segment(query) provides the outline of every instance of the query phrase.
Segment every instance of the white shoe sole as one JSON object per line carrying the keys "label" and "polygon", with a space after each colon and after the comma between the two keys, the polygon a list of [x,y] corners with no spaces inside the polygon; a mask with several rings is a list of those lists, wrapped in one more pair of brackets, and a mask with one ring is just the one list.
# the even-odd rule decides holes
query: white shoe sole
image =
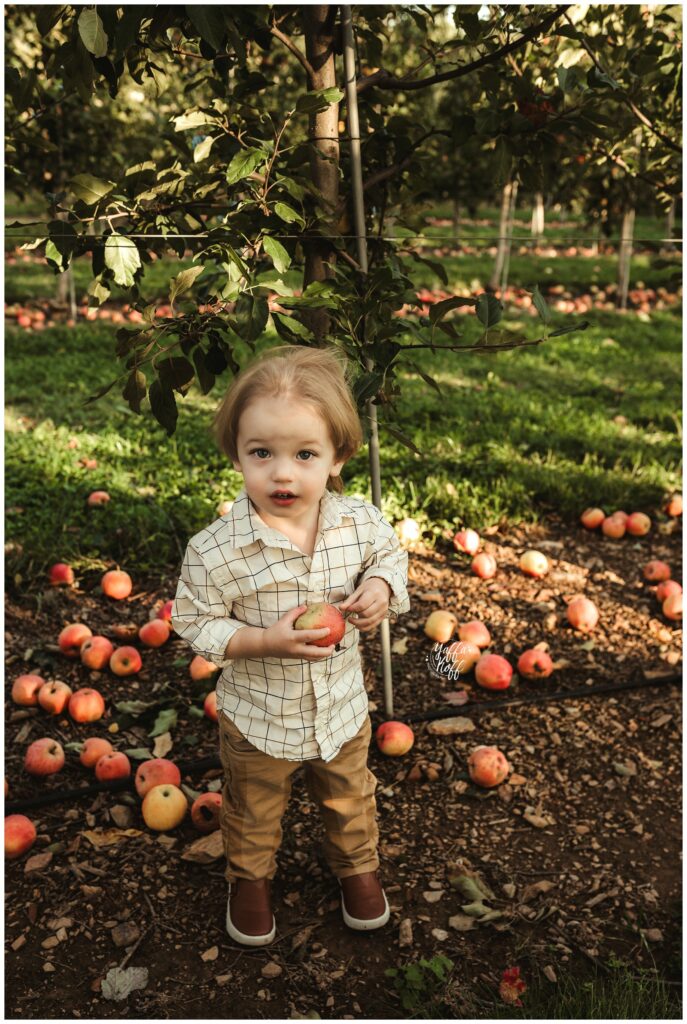
{"label": "white shoe sole", "polygon": [[226,930],[230,937],[235,941],[245,945],[254,946],[261,946],[266,945],[272,942],[276,935],[276,924],[274,914],[272,917],[272,927],[270,932],[262,935],[248,935],[243,933],[234,926],[230,914],[230,898],[228,896],[226,916]]}
{"label": "white shoe sole", "polygon": [[350,915],[346,909],[344,900],[343,891],[341,897],[341,905],[344,922],[348,927],[357,930],[373,930],[383,926],[388,922],[390,915],[389,907],[385,892],[382,890],[385,906],[384,912],[376,918],[368,919],[358,919]]}

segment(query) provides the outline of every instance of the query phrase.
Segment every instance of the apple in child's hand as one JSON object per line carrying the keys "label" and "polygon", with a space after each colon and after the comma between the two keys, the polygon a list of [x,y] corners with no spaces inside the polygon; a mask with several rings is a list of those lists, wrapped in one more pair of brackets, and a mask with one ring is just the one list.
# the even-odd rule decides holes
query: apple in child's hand
{"label": "apple in child's hand", "polygon": [[305,606],[306,610],[294,621],[294,629],[303,630],[313,630],[325,628],[329,628],[329,634],[318,639],[308,641],[312,646],[327,647],[338,644],[345,632],[346,624],[344,616],[335,606],[323,602]]}
{"label": "apple in child's hand", "polygon": [[191,806],[191,816],[192,822],[196,829],[206,835],[220,828],[220,812],[222,800],[221,794],[217,792],[206,792],[197,798]]}

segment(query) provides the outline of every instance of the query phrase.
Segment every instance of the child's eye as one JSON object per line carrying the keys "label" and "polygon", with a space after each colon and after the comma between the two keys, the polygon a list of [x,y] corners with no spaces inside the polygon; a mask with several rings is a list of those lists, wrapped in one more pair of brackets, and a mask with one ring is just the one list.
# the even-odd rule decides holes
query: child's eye
{"label": "child's eye", "polygon": [[[257,454],[261,452],[267,452],[267,449],[263,448],[255,449],[251,450],[249,454],[254,455],[252,454]],[[301,450],[300,454],[304,453],[312,456],[317,457],[316,453],[308,450]],[[311,461],[311,459],[301,460],[304,461]],[[260,460],[260,456],[258,456]]]}

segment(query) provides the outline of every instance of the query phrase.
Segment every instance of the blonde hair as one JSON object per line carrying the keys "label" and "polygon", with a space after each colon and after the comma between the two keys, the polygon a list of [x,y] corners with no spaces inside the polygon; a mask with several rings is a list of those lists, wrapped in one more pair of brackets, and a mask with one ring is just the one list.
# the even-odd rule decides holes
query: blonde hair
{"label": "blonde hair", "polygon": [[[364,441],[359,415],[350,387],[352,370],[345,356],[332,345],[321,348],[296,345],[282,345],[262,351],[255,360],[234,377],[213,419],[212,432],[219,449],[233,461],[239,461],[237,444],[240,419],[245,409],[256,399],[284,397],[290,400],[298,400],[313,408],[326,424],[336,461],[346,461],[358,452]],[[343,494],[344,488],[341,476],[328,476],[327,489]]]}

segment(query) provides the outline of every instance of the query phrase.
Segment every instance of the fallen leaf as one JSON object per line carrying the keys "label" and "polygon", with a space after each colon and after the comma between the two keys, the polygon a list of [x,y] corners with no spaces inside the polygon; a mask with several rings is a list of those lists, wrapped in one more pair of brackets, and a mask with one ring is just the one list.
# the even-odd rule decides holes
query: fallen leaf
{"label": "fallen leaf", "polygon": [[148,969],[144,967],[135,967],[123,969],[117,967],[110,970],[102,981],[101,990],[103,996],[107,999],[119,1001],[126,999],[132,991],[146,988],[148,983]]}
{"label": "fallen leaf", "polygon": [[181,855],[181,859],[190,861],[201,864],[207,864],[224,856],[224,850],[221,830],[215,830],[215,831],[192,842]]}
{"label": "fallen leaf", "polygon": [[520,898],[521,903],[526,903],[535,896],[548,892],[555,887],[555,883],[547,880],[542,880],[526,886]]}
{"label": "fallen leaf", "polygon": [[171,733],[167,730],[166,732],[159,734],[155,739],[153,750],[153,756],[156,758],[164,758],[166,754],[172,750],[173,744]]}
{"label": "fallen leaf", "polygon": [[130,828],[132,829],[117,829],[87,830],[81,833],[95,848],[100,848],[114,845],[124,839],[141,835],[141,830]]}

